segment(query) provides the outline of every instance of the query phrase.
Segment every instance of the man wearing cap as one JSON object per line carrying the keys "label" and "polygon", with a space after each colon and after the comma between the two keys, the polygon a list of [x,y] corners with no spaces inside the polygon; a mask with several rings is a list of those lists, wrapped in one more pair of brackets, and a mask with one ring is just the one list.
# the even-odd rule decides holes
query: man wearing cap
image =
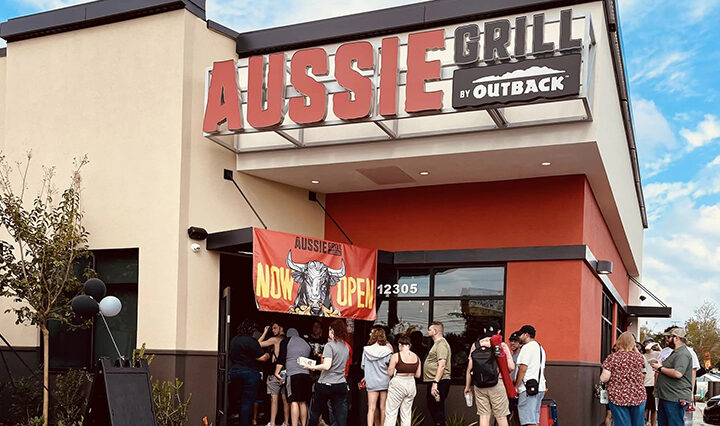
{"label": "man wearing cap", "polygon": [[[644,382],[646,390],[646,397],[645,414],[646,420],[650,421],[650,426],[657,426],[657,418],[656,401],[654,396],[655,380],[655,374],[649,368],[645,375]],[[644,340],[644,356],[648,365],[650,365],[653,360],[659,360],[660,349],[659,345],[649,338]]]}
{"label": "man wearing cap", "polygon": [[[519,396],[518,403],[518,415],[521,425],[540,425],[540,410],[543,396],[546,390],[546,384],[544,374],[544,370],[546,359],[545,351],[539,343],[535,341],[536,331],[532,325],[524,325],[516,333],[522,345],[517,361],[518,372],[516,377],[515,384]],[[532,392],[534,387],[537,392]]]}
{"label": "man wearing cap", "polygon": [[690,352],[684,342],[686,335],[685,329],[680,327],[673,327],[665,335],[667,344],[672,350],[671,354],[663,361],[653,360],[651,365],[657,374],[657,380],[655,386],[655,396],[659,399],[658,410],[658,426],[684,426],[684,415],[688,405],[692,400],[692,358]]}

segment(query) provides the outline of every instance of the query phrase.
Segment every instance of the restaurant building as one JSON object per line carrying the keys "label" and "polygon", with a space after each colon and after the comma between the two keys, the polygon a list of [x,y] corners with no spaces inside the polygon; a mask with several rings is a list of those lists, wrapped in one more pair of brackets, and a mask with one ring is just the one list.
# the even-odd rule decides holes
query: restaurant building
{"label": "restaurant building", "polygon": [[[620,331],[637,329],[638,316],[670,317],[670,307],[640,305],[643,233],[647,225],[615,2],[611,0],[440,0],[240,34],[206,18],[204,0],[103,0],[16,18],[0,24],[0,36],[9,43],[0,53],[0,148],[9,160],[19,159],[32,148],[34,165],[56,165],[58,178],[68,176],[74,158],[86,154],[91,162],[83,171],[82,203],[96,271],[125,307],[110,323],[122,353],[143,345],[156,357],[150,369],[155,377],[182,379],[192,398],[190,425],[207,415],[213,424],[226,424],[226,345],[239,321],[249,316],[263,325],[278,320],[307,333],[315,314],[348,316],[353,348],[351,423],[364,423],[363,392],[357,390],[360,356],[371,324],[380,322],[396,333],[425,329],[430,321],[442,321],[454,354],[448,411],[472,419],[475,410],[464,407],[462,384],[468,352],[483,321],[498,320],[506,333],[532,323],[547,354],[548,397],[558,401],[561,422],[576,425],[600,424],[606,410],[592,396],[602,362]],[[290,302],[300,284],[282,281],[283,268],[309,257],[264,269],[255,263],[262,228],[292,235],[306,252],[339,250],[342,263],[325,266],[343,277],[330,293],[336,310],[268,312],[260,299],[274,295]],[[52,371],[91,366],[96,356],[113,354],[105,330],[98,328],[70,333],[53,325]],[[15,324],[12,314],[1,314],[0,331],[29,362],[38,363],[40,339],[36,329]],[[356,246],[369,249],[373,276],[350,279],[350,261],[341,255]],[[20,375],[23,367],[0,346],[12,372]],[[421,387],[415,404],[422,411],[425,390]]]}

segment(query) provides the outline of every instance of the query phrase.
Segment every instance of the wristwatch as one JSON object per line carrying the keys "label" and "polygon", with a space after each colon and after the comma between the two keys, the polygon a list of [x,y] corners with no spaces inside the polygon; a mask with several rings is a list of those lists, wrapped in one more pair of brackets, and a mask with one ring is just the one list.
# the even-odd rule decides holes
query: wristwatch
{"label": "wristwatch", "polygon": [[440,383],[436,380],[433,380],[434,385],[435,384],[436,384]]}

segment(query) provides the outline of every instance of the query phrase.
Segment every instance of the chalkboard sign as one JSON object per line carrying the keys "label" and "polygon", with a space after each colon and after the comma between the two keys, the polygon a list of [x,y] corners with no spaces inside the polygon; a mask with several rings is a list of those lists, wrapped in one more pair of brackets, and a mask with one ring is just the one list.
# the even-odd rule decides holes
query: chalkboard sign
{"label": "chalkboard sign", "polygon": [[113,366],[108,358],[100,358],[98,364],[83,422],[83,426],[156,426],[149,372],[146,360],[139,360],[135,366],[124,366],[117,362]]}

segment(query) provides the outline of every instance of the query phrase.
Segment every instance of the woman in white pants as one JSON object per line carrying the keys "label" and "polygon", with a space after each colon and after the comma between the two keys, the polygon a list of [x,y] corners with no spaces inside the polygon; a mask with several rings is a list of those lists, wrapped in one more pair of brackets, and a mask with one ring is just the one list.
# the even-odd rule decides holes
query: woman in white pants
{"label": "woman in white pants", "polygon": [[396,426],[398,411],[400,411],[401,422],[401,426],[411,426],[412,406],[416,391],[415,378],[420,378],[421,374],[421,365],[419,357],[410,350],[411,346],[409,338],[405,336],[401,336],[398,340],[398,344],[399,352],[392,355],[388,369],[388,374],[391,378],[389,385],[386,403],[386,413],[384,426]]}

